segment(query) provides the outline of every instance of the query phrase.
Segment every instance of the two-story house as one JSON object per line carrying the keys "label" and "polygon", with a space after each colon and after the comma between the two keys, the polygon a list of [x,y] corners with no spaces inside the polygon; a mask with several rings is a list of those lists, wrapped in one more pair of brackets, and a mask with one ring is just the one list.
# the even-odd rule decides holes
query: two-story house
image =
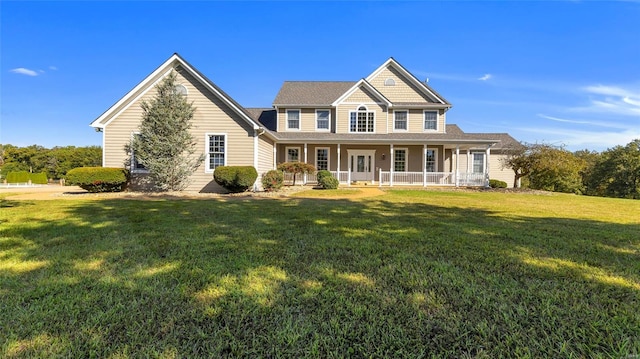
{"label": "two-story house", "polygon": [[[513,183],[513,171],[501,167],[500,160],[504,150],[518,143],[506,133],[465,133],[455,125],[447,125],[446,114],[452,105],[428,85],[420,81],[392,58],[388,60],[365,78],[358,81],[285,81],[270,108],[244,108],[178,55],[170,58],[90,125],[103,132],[103,165],[109,167],[130,166],[133,177],[144,176],[144,169],[136,168],[134,158],[125,152],[124,147],[136,133],[142,117],[141,101],[155,96],[154,85],[172,71],[178,72],[178,89],[196,108],[193,120],[192,132],[206,156],[205,164],[192,175],[190,189],[204,192],[221,190],[213,181],[212,173],[218,165],[253,165],[261,174],[286,161],[302,161],[313,164],[318,170],[330,170],[343,186],[355,183],[385,186],[411,185],[416,186],[486,186],[490,177]],[[313,184],[316,175],[305,176],[304,182]]]}

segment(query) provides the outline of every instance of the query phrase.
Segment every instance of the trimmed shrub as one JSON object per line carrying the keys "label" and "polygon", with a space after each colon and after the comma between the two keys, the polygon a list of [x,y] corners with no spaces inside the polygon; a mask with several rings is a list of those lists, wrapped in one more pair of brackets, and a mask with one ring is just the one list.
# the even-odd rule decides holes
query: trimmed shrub
{"label": "trimmed shrub", "polygon": [[503,181],[494,179],[490,179],[489,182],[490,187],[493,188],[507,188],[507,183]]}
{"label": "trimmed shrub", "polygon": [[323,177],[331,177],[332,175],[330,171],[326,170],[321,170],[316,173],[316,177],[319,185]]}
{"label": "trimmed shrub", "polygon": [[318,182],[320,186],[324,189],[337,189],[339,185],[339,183],[338,179],[330,175],[331,176],[322,176],[319,180]]}
{"label": "trimmed shrub", "polygon": [[44,172],[40,172],[42,173],[31,173],[30,176],[29,176],[32,183],[33,184],[47,184],[48,182],[48,178],[46,173]]}
{"label": "trimmed shrub", "polygon": [[252,166],[220,166],[215,168],[214,177],[215,182],[222,186],[226,189],[233,193],[238,193],[246,191],[255,183],[258,175],[256,169]]}
{"label": "trimmed shrub", "polygon": [[262,183],[264,190],[268,192],[277,191],[281,189],[283,185],[284,180],[284,176],[282,171],[275,170],[271,170],[263,174],[262,179]]}
{"label": "trimmed shrub", "polygon": [[29,172],[25,171],[19,171],[15,172],[9,172],[6,177],[7,183],[28,183],[30,175]]}
{"label": "trimmed shrub", "polygon": [[119,192],[124,190],[128,182],[128,170],[121,168],[89,167],[82,167],[69,170],[66,176],[66,185],[76,185],[92,193],[103,192]]}

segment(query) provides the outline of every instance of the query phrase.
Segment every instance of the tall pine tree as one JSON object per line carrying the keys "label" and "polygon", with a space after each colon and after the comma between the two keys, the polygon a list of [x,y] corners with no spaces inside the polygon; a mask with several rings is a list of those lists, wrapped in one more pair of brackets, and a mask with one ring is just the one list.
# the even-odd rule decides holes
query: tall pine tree
{"label": "tall pine tree", "polygon": [[143,115],[138,135],[134,136],[128,148],[128,153],[133,153],[136,161],[147,169],[155,190],[160,191],[176,191],[183,190],[189,184],[188,179],[204,160],[204,154],[196,155],[196,142],[189,131],[195,109],[176,88],[177,75],[174,70],[160,83],[156,87],[157,94],[152,100],[142,102]]}

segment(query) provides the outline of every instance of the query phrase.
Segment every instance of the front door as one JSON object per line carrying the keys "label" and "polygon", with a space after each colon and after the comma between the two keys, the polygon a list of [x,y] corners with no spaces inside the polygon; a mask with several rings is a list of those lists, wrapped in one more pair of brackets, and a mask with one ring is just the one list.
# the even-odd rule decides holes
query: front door
{"label": "front door", "polygon": [[348,151],[349,157],[349,169],[351,173],[351,181],[374,181],[375,157],[375,150],[354,150],[352,151]]}

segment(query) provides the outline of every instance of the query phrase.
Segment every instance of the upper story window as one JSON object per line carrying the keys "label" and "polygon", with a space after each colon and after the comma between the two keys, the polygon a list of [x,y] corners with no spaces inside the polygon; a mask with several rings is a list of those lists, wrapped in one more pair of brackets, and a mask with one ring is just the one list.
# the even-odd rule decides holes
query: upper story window
{"label": "upper story window", "polygon": [[226,165],[226,135],[222,134],[207,134],[206,154],[206,165],[205,172],[213,172],[217,167]]}
{"label": "upper story window", "polygon": [[408,112],[406,111],[394,111],[394,130],[405,131],[408,129]]}
{"label": "upper story window", "polygon": [[373,111],[369,111],[365,106],[361,106],[355,111],[350,111],[350,132],[367,132],[371,133],[374,132],[375,114]]}
{"label": "upper story window", "polygon": [[324,110],[316,110],[316,129],[319,130],[329,130],[330,128],[330,110],[326,110],[322,109]]}
{"label": "upper story window", "polygon": [[300,110],[287,110],[286,113],[286,117],[287,129],[291,129],[298,130],[300,129]]}
{"label": "upper story window", "polygon": [[437,126],[438,112],[436,111],[424,111],[424,130],[437,130]]}
{"label": "upper story window", "polygon": [[394,79],[392,78],[387,78],[386,80],[385,78],[384,85],[387,86],[395,86],[395,84],[396,84]]}

